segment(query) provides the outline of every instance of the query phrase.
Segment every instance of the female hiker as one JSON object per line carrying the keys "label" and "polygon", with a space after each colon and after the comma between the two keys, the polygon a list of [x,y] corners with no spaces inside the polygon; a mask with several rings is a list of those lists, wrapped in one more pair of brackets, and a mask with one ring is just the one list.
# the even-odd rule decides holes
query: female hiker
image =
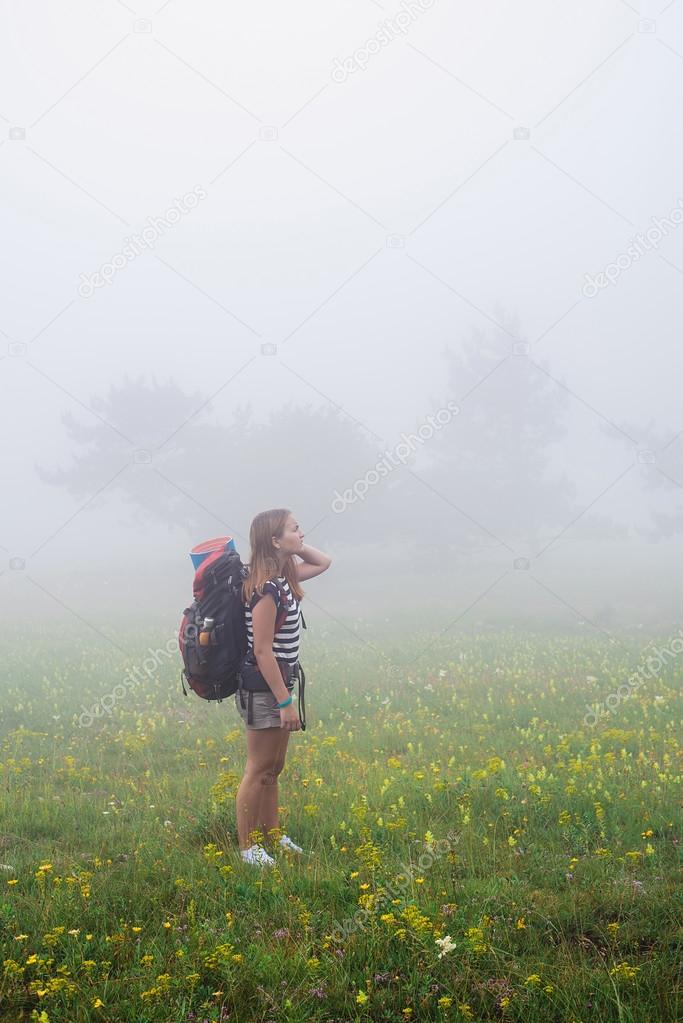
{"label": "female hiker", "polygon": [[[260,843],[252,841],[254,830],[271,839],[278,831],[278,777],[283,769],[290,732],[299,730],[302,723],[292,695],[294,680],[299,675],[298,654],[301,612],[299,603],[304,593],[299,583],[325,572],[332,562],[329,556],[303,543],[303,534],[297,521],[288,509],[276,508],[259,513],[251,523],[249,573],[244,580],[242,594],[244,600],[248,647],[240,672],[240,687],[235,695],[236,707],[246,726],[247,762],[236,798],[238,838],[242,857],[248,863],[271,866],[275,861]],[[304,851],[284,833],[279,840],[280,847],[296,854]]]}

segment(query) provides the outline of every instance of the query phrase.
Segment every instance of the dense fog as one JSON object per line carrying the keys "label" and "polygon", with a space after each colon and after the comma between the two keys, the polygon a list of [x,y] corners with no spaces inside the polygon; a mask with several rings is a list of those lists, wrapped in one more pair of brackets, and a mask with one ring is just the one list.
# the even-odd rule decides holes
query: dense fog
{"label": "dense fog", "polygon": [[683,414],[681,407],[683,280],[683,155],[679,129],[683,82],[683,3],[633,4],[621,0],[456,4],[424,0],[228,5],[209,0],[156,2],[4,3],[0,58],[0,157],[3,297],[0,312],[4,490],[0,582],[8,620],[107,632],[115,619],[176,626],[192,591],[191,547],[211,537],[232,536],[246,562],[250,519],[266,507],[291,508],[310,543],[334,559],[324,577],[304,586],[308,626],[349,637],[395,621],[436,631],[508,626],[596,631],[673,628],[683,610],[680,564],[683,526]]}

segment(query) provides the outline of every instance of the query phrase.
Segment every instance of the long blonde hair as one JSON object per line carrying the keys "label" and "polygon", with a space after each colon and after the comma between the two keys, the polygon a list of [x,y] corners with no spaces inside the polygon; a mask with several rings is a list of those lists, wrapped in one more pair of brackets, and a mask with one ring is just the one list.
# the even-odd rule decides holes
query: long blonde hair
{"label": "long blonde hair", "polygon": [[249,537],[251,550],[248,574],[242,583],[242,594],[244,602],[249,602],[254,588],[262,596],[264,583],[279,576],[284,576],[297,602],[303,597],[304,592],[297,579],[295,562],[291,555],[287,558],[281,570],[272,545],[272,537],[281,537],[287,520],[291,513],[290,509],[277,508],[264,511],[256,515],[251,524]]}

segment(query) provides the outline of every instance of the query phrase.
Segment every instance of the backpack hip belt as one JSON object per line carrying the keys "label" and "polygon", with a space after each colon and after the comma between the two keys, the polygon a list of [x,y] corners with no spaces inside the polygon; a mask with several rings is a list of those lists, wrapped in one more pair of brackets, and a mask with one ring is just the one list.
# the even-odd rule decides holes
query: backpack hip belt
{"label": "backpack hip belt", "polygon": [[[247,724],[253,725],[253,692],[273,692],[255,662],[251,660],[252,654],[250,650],[242,663],[238,677],[238,690],[241,707],[247,710]],[[305,691],[305,673],[303,667],[299,661],[292,663],[275,658],[288,691],[294,690],[294,679],[298,679],[298,693],[299,717],[302,731],[306,728],[304,695]]]}

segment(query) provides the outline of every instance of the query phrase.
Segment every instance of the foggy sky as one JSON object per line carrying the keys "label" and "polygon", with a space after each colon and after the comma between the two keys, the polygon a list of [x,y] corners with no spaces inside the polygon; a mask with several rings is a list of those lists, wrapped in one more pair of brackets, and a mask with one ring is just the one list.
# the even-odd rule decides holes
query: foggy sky
{"label": "foggy sky", "polygon": [[[394,606],[397,581],[434,579],[439,613],[452,620],[475,600],[478,616],[523,612],[573,621],[613,607],[627,622],[673,620],[683,607],[678,575],[683,481],[680,326],[683,303],[683,187],[680,112],[683,95],[683,3],[574,2],[386,3],[374,2],[226,5],[206,0],[66,2],[3,2],[0,59],[1,302],[0,325],[4,489],[0,587],[7,602],[40,601],[45,613],[103,619],[109,601],[128,594],[131,613],[150,609],[143,587],[131,594],[126,574],[143,563],[159,619],[175,622],[191,583],[188,548],[231,527],[246,560],[249,520],[267,501],[292,507],[311,543],[331,553],[335,566],[308,591],[337,616],[372,616],[357,588],[363,571],[374,599]],[[339,515],[330,510],[333,492],[353,485],[338,450],[320,451],[276,412],[286,405],[335,410],[376,452],[391,447],[451,399],[461,412],[415,455],[414,472],[427,473],[439,496],[399,467],[381,497]],[[550,482],[539,488],[539,545],[562,536],[538,565],[539,586],[519,587],[513,564],[520,526],[511,510],[531,482],[496,468],[495,420],[506,415],[523,434],[526,404],[542,383],[548,397],[535,420]],[[279,424],[240,484],[254,489],[235,499],[226,439],[237,408],[249,405],[254,422]],[[142,379],[153,397],[133,415],[107,421],[108,399]],[[202,505],[201,479],[224,473],[225,486],[207,485],[211,506],[176,505],[175,524],[163,521],[163,505],[190,483]],[[148,473],[149,499],[137,506],[120,484],[140,472],[140,449],[174,481]],[[134,239],[192,192],[203,195],[144,247]],[[88,465],[65,416],[101,437]],[[101,288],[83,285],[130,246],[125,262]],[[383,548],[393,494],[406,523]],[[482,542],[462,532],[463,514],[446,512],[448,500],[473,517]],[[571,514],[554,507],[553,479],[571,495]],[[69,486],[47,483],[40,469],[72,472]],[[164,408],[156,402],[169,384],[188,397]],[[262,483],[275,466],[291,467],[271,493]],[[612,263],[612,283],[590,289]],[[358,447],[358,473],[371,468]],[[671,218],[659,238],[655,219]],[[505,571],[499,590],[482,597]]]}

